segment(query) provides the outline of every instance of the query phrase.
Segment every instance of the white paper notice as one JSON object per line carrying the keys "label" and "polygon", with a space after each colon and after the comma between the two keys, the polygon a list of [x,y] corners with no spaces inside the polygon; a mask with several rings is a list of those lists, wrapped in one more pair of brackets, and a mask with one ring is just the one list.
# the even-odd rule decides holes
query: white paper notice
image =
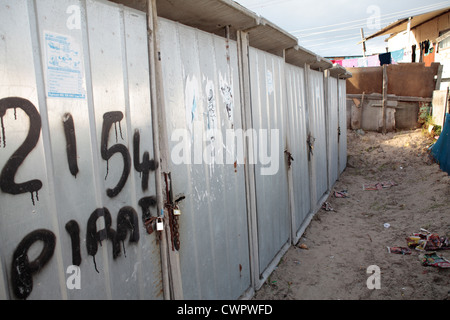
{"label": "white paper notice", "polygon": [[47,96],[57,98],[66,98],[85,99],[86,93],[83,84],[83,72],[82,55],[78,46],[71,37],[61,35],[57,34],[45,33],[46,61],[47,83]]}

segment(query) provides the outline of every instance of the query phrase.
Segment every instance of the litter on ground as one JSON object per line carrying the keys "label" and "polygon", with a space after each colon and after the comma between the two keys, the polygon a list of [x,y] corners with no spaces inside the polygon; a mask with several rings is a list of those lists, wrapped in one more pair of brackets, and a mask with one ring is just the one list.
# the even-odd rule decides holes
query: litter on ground
{"label": "litter on ground", "polygon": [[410,236],[406,238],[407,244],[408,246],[420,251],[448,250],[450,250],[450,245],[448,237],[440,236],[436,233],[432,233],[422,228],[421,231],[417,233],[414,233]]}
{"label": "litter on ground", "polygon": [[375,184],[363,184],[363,190],[381,190],[384,188],[389,188],[393,186],[397,186],[397,183],[396,183],[392,181],[386,181],[384,182],[379,182]]}
{"label": "litter on ground", "polygon": [[340,191],[336,191],[334,192],[334,196],[337,198],[349,198],[348,192],[347,190],[344,190]]}
{"label": "litter on ground", "polygon": [[442,268],[450,268],[450,261],[446,260],[444,257],[440,256],[437,255],[436,252],[431,252],[433,253],[428,253],[424,254],[422,261],[423,266],[430,266]]}
{"label": "litter on ground", "polygon": [[406,255],[410,255],[412,252],[410,248],[406,247],[387,247],[389,253],[401,254]]}

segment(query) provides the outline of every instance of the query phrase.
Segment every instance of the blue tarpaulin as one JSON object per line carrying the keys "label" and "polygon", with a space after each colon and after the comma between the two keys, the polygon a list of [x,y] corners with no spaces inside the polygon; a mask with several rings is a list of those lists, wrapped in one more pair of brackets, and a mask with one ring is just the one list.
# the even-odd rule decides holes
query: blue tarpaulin
{"label": "blue tarpaulin", "polygon": [[431,154],[436,161],[439,165],[442,170],[450,174],[450,114],[447,112],[445,123],[439,138],[437,142],[433,145],[431,150]]}

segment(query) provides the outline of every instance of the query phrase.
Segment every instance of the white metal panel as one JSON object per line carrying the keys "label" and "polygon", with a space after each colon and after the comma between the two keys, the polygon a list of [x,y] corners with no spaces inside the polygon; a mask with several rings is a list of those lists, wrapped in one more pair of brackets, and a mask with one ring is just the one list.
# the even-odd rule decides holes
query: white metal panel
{"label": "white metal panel", "polygon": [[[133,166],[134,130],[140,131],[140,163],[146,150],[153,159],[149,72],[148,66],[146,16],[139,12],[102,1],[18,1],[0,0],[0,33],[5,35],[5,50],[0,53],[0,99],[16,96],[29,100],[39,113],[33,118],[42,120],[39,133],[33,135],[37,141],[15,175],[15,182],[39,179],[42,185],[37,194],[33,191],[34,206],[29,192],[13,195],[2,189],[0,196],[2,207],[1,226],[1,251],[6,277],[11,280],[13,252],[24,237],[35,230],[43,228],[54,234],[56,246],[53,254],[38,273],[33,274],[33,287],[27,299],[162,299],[160,253],[155,234],[148,235],[143,226],[140,199],[155,195],[154,176],[150,169],[147,189],[141,183],[147,176],[142,168],[138,170]],[[31,127],[23,108],[17,106],[16,121],[13,108],[8,109],[4,118],[4,126],[8,145],[0,151],[0,168],[5,168],[12,152],[20,146]],[[79,263],[80,289],[70,287],[67,267]],[[43,245],[33,244],[28,254],[31,260],[40,255]],[[9,298],[17,298],[12,289],[19,287],[14,281],[9,281]],[[66,228],[69,221],[80,229],[69,234]],[[110,218],[102,208],[107,208],[111,220],[97,219],[97,213]],[[138,236],[132,243],[128,224]],[[107,235],[99,244],[96,240],[97,234]],[[49,233],[41,233],[29,241],[37,240]],[[78,241],[72,242],[71,234],[80,236]],[[113,243],[118,244],[114,248],[119,256],[113,257]],[[125,239],[117,237],[126,229]],[[115,187],[122,178],[124,186]],[[107,189],[116,189],[113,193],[107,193]],[[11,183],[11,178],[7,176],[6,183]],[[94,254],[92,250],[96,246],[98,251]],[[119,216],[125,219],[119,224]]]}
{"label": "white metal panel", "polygon": [[[245,191],[244,163],[231,156],[231,162],[227,161],[229,154],[235,150],[226,138],[227,132],[233,133],[242,128],[241,119],[237,47],[236,42],[210,34],[164,19],[159,19],[160,42],[167,127],[169,142],[170,167],[174,197],[186,196],[179,204],[182,213],[179,219],[180,241],[179,255],[184,299],[238,299],[250,286],[249,243]],[[181,161],[178,157],[183,154],[188,157]]]}
{"label": "white metal panel", "polygon": [[327,106],[328,110],[327,114],[328,130],[328,159],[329,181],[329,187],[331,188],[337,180],[339,175],[339,128],[339,121],[338,117],[339,111],[338,79],[330,76],[326,77],[327,85]]}
{"label": "white metal panel", "polygon": [[[2,69],[0,91],[0,114],[2,125],[2,145],[0,151],[1,187],[1,220],[0,227],[3,267],[10,286],[7,290],[9,298],[14,298],[13,288],[16,288],[19,296],[23,297],[31,291],[32,297],[38,292],[45,293],[45,298],[56,299],[67,293],[60,285],[60,281],[64,280],[64,267],[61,263],[61,246],[56,246],[54,250],[51,249],[58,232],[52,187],[47,176],[46,156],[49,156],[48,143],[46,149],[41,131],[42,121],[40,114],[43,108],[40,104],[39,94],[42,89],[42,79],[36,78],[42,76],[40,67],[33,58],[33,52],[38,49],[36,43],[36,35],[32,33],[35,10],[31,3],[26,1],[2,1],[0,12],[0,29],[3,49],[0,58]],[[47,240],[47,251],[56,253],[59,259],[53,258],[43,271],[33,276],[33,285],[21,286],[20,282],[12,279],[12,269],[21,270],[13,267],[13,254],[22,249],[28,251],[28,255],[35,258],[45,249],[43,245],[27,249],[27,244],[19,245],[25,236],[39,229],[54,230],[53,237]],[[13,163],[14,159],[22,159],[23,163]],[[18,190],[14,190],[17,184],[24,184]],[[14,101],[12,97],[19,97],[24,100]],[[34,235],[42,236],[41,231]],[[18,148],[24,146],[25,152]],[[19,260],[20,265],[25,264]]]}
{"label": "white metal panel", "polygon": [[339,133],[340,131],[339,140],[339,175],[343,172],[347,166],[347,128],[346,95],[346,79],[339,79],[338,82],[339,109]]}
{"label": "white metal panel", "polygon": [[292,65],[286,64],[286,82],[288,114],[289,132],[289,145],[288,149],[292,156],[293,160],[291,165],[294,205],[292,216],[293,230],[295,235],[302,226],[311,210],[310,196],[310,181],[308,160],[307,129],[305,83],[304,69]]}
{"label": "white metal panel", "polygon": [[326,128],[325,113],[324,90],[324,73],[310,69],[308,76],[308,93],[309,101],[308,112],[310,124],[309,126],[311,136],[313,140],[312,160],[312,176],[314,188],[312,196],[313,205],[316,206],[326,192],[328,188],[327,152],[326,145]]}
{"label": "white metal panel", "polygon": [[[287,127],[286,122],[286,105],[284,66],[284,60],[280,57],[270,54],[254,48],[250,48],[249,53],[251,88],[251,107],[253,127],[258,137],[254,139],[255,161],[255,176],[257,208],[258,243],[259,266],[260,274],[264,271],[290,239],[290,219],[287,174],[285,155]],[[261,152],[270,156],[271,164],[263,164],[261,157]],[[271,167],[278,170],[264,173],[263,169]],[[264,146],[264,138],[268,143]]]}

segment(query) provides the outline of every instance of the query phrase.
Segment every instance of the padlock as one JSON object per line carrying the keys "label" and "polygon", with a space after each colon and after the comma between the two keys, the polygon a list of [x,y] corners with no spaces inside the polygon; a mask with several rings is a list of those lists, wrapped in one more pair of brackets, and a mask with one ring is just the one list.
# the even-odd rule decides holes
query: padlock
{"label": "padlock", "polygon": [[181,214],[181,210],[177,207],[175,207],[173,212],[174,216],[180,216]]}
{"label": "padlock", "polygon": [[156,225],[157,231],[163,231],[164,227],[163,224],[163,220],[160,218],[158,218]]}

